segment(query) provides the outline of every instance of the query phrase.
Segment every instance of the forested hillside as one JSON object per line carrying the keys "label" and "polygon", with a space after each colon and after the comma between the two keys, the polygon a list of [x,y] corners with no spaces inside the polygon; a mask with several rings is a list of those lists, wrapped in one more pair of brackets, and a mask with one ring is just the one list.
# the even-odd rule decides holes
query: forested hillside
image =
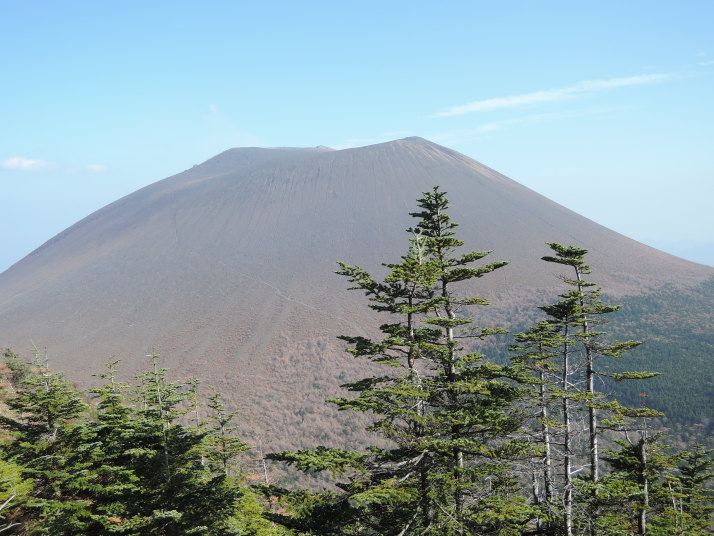
{"label": "forested hillside", "polygon": [[[714,311],[714,277],[691,288],[682,288],[669,285],[643,295],[610,297],[605,289],[606,300],[621,307],[610,316],[603,328],[614,338],[641,340],[641,345],[629,352],[626,360],[609,362],[608,366],[613,372],[630,368],[661,373],[641,385],[607,381],[606,390],[628,405],[644,403],[664,413],[661,422],[674,429],[677,436],[712,442],[714,431]],[[507,347],[511,334],[499,336],[486,350],[497,363],[505,363],[509,357]],[[520,307],[519,311],[523,318],[513,320],[508,318],[509,330],[514,333],[527,328],[524,318],[533,321],[539,317],[534,308]]]}
{"label": "forested hillside", "polygon": [[[672,424],[678,423],[687,427],[698,426],[700,434],[711,436],[714,431],[714,315],[714,278],[690,289],[684,290],[669,286],[644,296],[629,296],[617,301],[623,305],[609,329],[617,337],[625,336],[644,341],[643,345],[631,353],[627,361],[633,366],[661,372],[661,376],[649,380],[643,390],[647,393],[648,404],[664,412]],[[631,404],[635,403],[639,394],[615,384],[613,389],[617,396]]]}

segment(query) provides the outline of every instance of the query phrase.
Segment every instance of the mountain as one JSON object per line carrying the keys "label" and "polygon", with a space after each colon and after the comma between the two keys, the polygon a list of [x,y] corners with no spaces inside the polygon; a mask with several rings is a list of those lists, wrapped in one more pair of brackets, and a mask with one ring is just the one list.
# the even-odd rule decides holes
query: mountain
{"label": "mountain", "polygon": [[666,289],[687,294],[713,276],[714,269],[680,259],[634,241],[582,217],[464,155],[417,137],[352,149],[239,148],[226,151],[200,165],[143,188],[95,212],[58,235],[0,275],[0,345],[12,346],[26,356],[33,345],[48,349],[51,364],[85,386],[107,361],[118,357],[127,376],[148,365],[145,356],[153,345],[175,376],[198,376],[224,393],[229,405],[240,409],[245,434],[276,448],[320,443],[350,432],[350,417],[341,415],[341,425],[323,399],[338,392],[338,384],[360,375],[364,365],[343,352],[335,336],[371,333],[378,324],[362,296],[346,291],[346,281],[333,274],[338,260],[359,265],[375,274],[384,273],[381,263],[396,261],[405,250],[416,199],[437,184],[450,195],[451,213],[467,249],[495,250],[487,259],[511,261],[508,266],[476,282],[473,293],[490,298],[494,306],[481,311],[484,325],[511,324],[534,305],[550,302],[561,285],[552,267],[538,259],[549,252],[545,241],[588,247],[595,280],[616,297],[648,295]]}

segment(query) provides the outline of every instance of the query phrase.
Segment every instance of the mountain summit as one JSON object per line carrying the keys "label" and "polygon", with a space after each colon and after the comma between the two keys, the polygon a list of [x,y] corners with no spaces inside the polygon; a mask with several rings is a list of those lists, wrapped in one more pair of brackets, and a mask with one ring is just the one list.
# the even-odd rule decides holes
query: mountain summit
{"label": "mountain summit", "polygon": [[[144,367],[147,351],[154,345],[174,374],[199,376],[223,391],[233,406],[241,408],[245,429],[272,439],[290,431],[300,445],[301,435],[330,430],[329,412],[320,402],[361,365],[343,353],[335,338],[339,334],[362,334],[375,327],[361,296],[346,292],[346,281],[333,274],[338,259],[380,274],[382,262],[397,261],[405,250],[416,199],[437,184],[449,194],[452,217],[468,250],[494,250],[488,260],[508,260],[511,264],[478,282],[473,294],[491,298],[494,313],[505,319],[513,307],[541,303],[560,282],[539,258],[548,252],[545,241],[587,247],[595,278],[610,294],[640,294],[668,284],[694,286],[714,274],[714,269],[680,259],[624,237],[561,206],[464,155],[420,138],[409,138],[354,149],[304,148],[239,148],[228,150],[201,164],[139,190],[103,208],[65,230],[0,275],[0,344],[25,352],[32,344],[49,349],[51,365],[67,372],[70,378],[86,382],[113,355],[120,359],[127,374]],[[310,433],[300,427],[310,417]]]}

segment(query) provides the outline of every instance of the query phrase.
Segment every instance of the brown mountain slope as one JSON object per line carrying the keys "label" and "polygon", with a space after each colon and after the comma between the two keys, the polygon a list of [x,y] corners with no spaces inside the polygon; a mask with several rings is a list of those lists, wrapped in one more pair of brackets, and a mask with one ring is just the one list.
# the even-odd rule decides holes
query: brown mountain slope
{"label": "brown mountain slope", "polygon": [[356,375],[359,365],[340,351],[335,335],[365,333],[376,325],[365,308],[363,297],[346,291],[346,282],[333,274],[338,259],[378,272],[381,262],[396,261],[405,249],[416,198],[437,183],[450,194],[452,216],[468,249],[493,249],[492,260],[509,260],[512,264],[477,282],[476,294],[492,298],[491,316],[506,321],[514,306],[550,299],[557,282],[551,268],[538,259],[547,252],[546,240],[587,247],[598,280],[612,294],[637,294],[670,283],[689,287],[711,276],[714,270],[666,254],[626,238],[576,214],[463,155],[417,137],[350,150],[241,148],[229,150],[194,168],[148,186],[101,209],[53,238],[0,276],[0,344],[25,352],[32,344],[49,349],[52,363],[79,381],[87,381],[112,354],[122,359],[127,375],[144,365],[146,352],[153,344],[175,374],[199,376],[222,390],[234,406],[241,408],[245,431],[280,447],[314,443],[337,433],[332,412],[321,403],[346,376]]}

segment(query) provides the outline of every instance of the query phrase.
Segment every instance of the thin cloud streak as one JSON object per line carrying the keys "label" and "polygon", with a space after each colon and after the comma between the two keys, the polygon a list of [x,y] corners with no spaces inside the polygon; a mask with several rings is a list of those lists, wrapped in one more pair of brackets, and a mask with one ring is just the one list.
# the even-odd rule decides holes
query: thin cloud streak
{"label": "thin cloud streak", "polygon": [[100,164],[87,164],[85,167],[86,170],[91,172],[94,173],[101,173],[106,171],[107,170],[107,166]]}
{"label": "thin cloud streak", "polygon": [[538,91],[525,94],[494,98],[476,101],[462,105],[452,107],[444,111],[436,113],[431,117],[452,117],[471,113],[482,112],[519,107],[527,105],[560,101],[572,98],[578,95],[603,91],[629,86],[653,83],[667,79],[671,75],[663,74],[650,74],[627,77],[615,78],[603,80],[589,80],[579,82],[569,87]]}
{"label": "thin cloud streak", "polygon": [[431,134],[427,138],[437,143],[449,145],[457,144],[468,142],[496,131],[507,130],[520,125],[538,123],[566,119],[586,117],[618,112],[618,108],[606,107],[604,108],[596,108],[545,113],[529,115],[485,123],[473,128],[456,130]]}
{"label": "thin cloud streak", "polygon": [[12,169],[30,171],[35,171],[45,169],[49,167],[49,163],[39,159],[33,159],[25,157],[12,157],[3,161],[0,165],[3,169]]}
{"label": "thin cloud streak", "polygon": [[74,174],[78,172],[103,173],[107,171],[108,167],[102,164],[92,163],[80,166],[68,166],[49,162],[44,160],[19,156],[7,158],[0,163],[0,169],[27,171],[57,171],[70,174]]}

